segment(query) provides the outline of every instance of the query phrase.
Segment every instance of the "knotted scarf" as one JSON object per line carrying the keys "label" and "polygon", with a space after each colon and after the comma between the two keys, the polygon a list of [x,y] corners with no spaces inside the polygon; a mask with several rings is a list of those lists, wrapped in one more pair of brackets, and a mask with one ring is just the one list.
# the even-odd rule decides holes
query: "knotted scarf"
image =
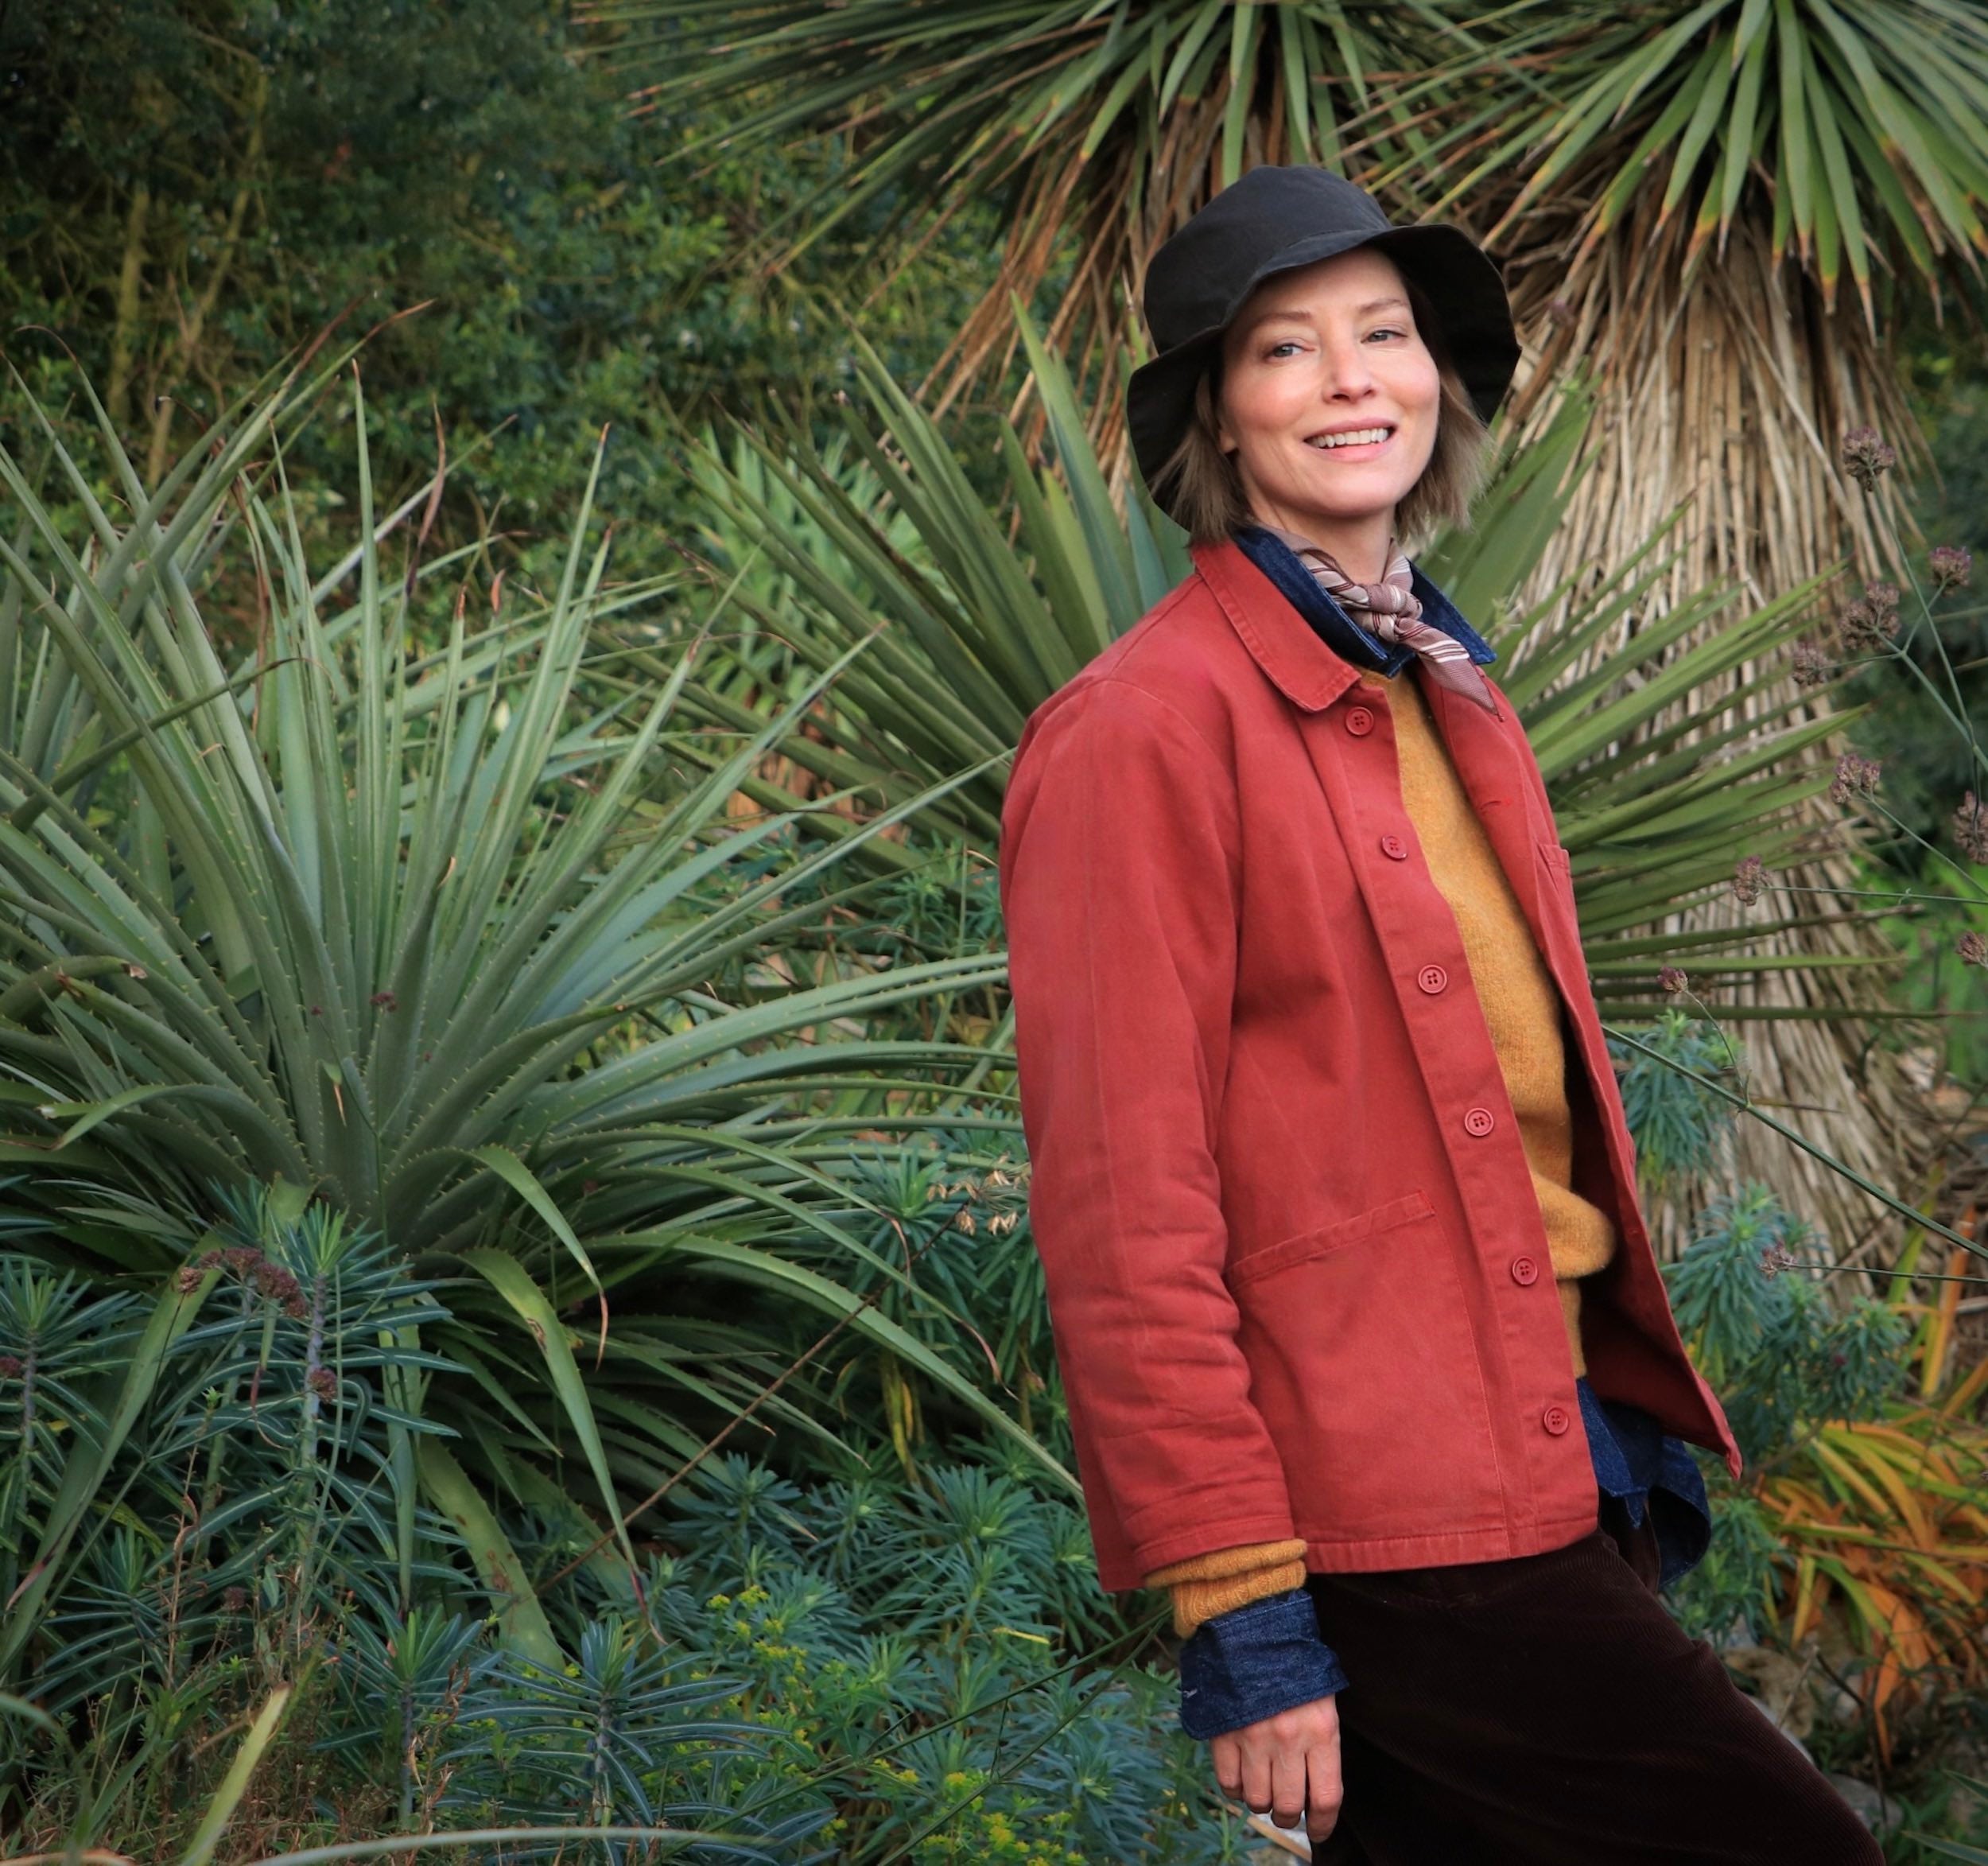
{"label": "knotted scarf", "polygon": [[1390,542],[1386,573],[1377,583],[1355,583],[1332,556],[1303,536],[1273,527],[1265,527],[1299,558],[1322,589],[1357,624],[1380,640],[1407,647],[1419,658],[1435,681],[1494,713],[1497,706],[1486,680],[1462,643],[1423,619],[1422,605],[1413,592],[1411,568],[1407,558]]}

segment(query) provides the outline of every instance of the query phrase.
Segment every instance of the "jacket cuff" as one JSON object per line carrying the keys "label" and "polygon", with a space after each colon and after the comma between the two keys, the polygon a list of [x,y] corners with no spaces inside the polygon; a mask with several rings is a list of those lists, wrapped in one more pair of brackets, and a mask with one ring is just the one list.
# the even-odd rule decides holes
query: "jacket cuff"
{"label": "jacket cuff", "polygon": [[1345,1689],[1347,1681],[1336,1656],[1321,1637],[1310,1596],[1301,1589],[1268,1597],[1208,1620],[1184,1643],[1180,1654],[1181,1727],[1189,1736],[1203,1741]]}

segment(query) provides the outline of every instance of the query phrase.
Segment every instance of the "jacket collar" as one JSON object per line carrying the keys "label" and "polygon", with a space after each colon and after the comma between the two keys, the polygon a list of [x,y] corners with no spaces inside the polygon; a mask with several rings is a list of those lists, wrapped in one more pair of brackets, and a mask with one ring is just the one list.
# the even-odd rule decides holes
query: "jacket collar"
{"label": "jacket collar", "polygon": [[[1192,558],[1231,623],[1268,677],[1295,704],[1310,712],[1332,705],[1363,670],[1392,676],[1414,657],[1404,645],[1384,643],[1359,625],[1325,592],[1293,552],[1266,531],[1249,527],[1228,541],[1193,546]],[[1423,619],[1462,643],[1474,663],[1482,665],[1496,659],[1494,652],[1431,581],[1413,568],[1413,589],[1423,605]]]}

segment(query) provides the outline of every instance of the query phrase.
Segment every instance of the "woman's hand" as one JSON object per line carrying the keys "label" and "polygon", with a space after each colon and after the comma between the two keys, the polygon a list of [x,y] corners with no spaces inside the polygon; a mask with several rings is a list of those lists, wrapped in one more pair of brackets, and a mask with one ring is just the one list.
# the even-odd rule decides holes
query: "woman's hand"
{"label": "woman's hand", "polygon": [[1242,1802],[1253,1814],[1269,1814],[1280,1826],[1293,1826],[1303,1814],[1309,1838],[1315,1847],[1333,1832],[1342,1800],[1339,1725],[1335,1698],[1329,1695],[1211,1740],[1211,1753],[1218,1786],[1225,1797]]}

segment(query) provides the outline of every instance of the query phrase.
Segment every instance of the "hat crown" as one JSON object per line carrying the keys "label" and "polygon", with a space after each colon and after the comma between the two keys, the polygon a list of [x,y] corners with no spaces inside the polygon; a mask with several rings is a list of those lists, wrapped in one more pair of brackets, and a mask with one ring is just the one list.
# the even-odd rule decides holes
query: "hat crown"
{"label": "hat crown", "polygon": [[1156,251],[1147,268],[1143,296],[1143,311],[1156,350],[1163,351],[1229,322],[1267,264],[1298,243],[1315,238],[1330,243],[1388,232],[1393,224],[1373,196],[1340,175],[1316,166],[1264,166],[1252,169],[1211,198]]}

